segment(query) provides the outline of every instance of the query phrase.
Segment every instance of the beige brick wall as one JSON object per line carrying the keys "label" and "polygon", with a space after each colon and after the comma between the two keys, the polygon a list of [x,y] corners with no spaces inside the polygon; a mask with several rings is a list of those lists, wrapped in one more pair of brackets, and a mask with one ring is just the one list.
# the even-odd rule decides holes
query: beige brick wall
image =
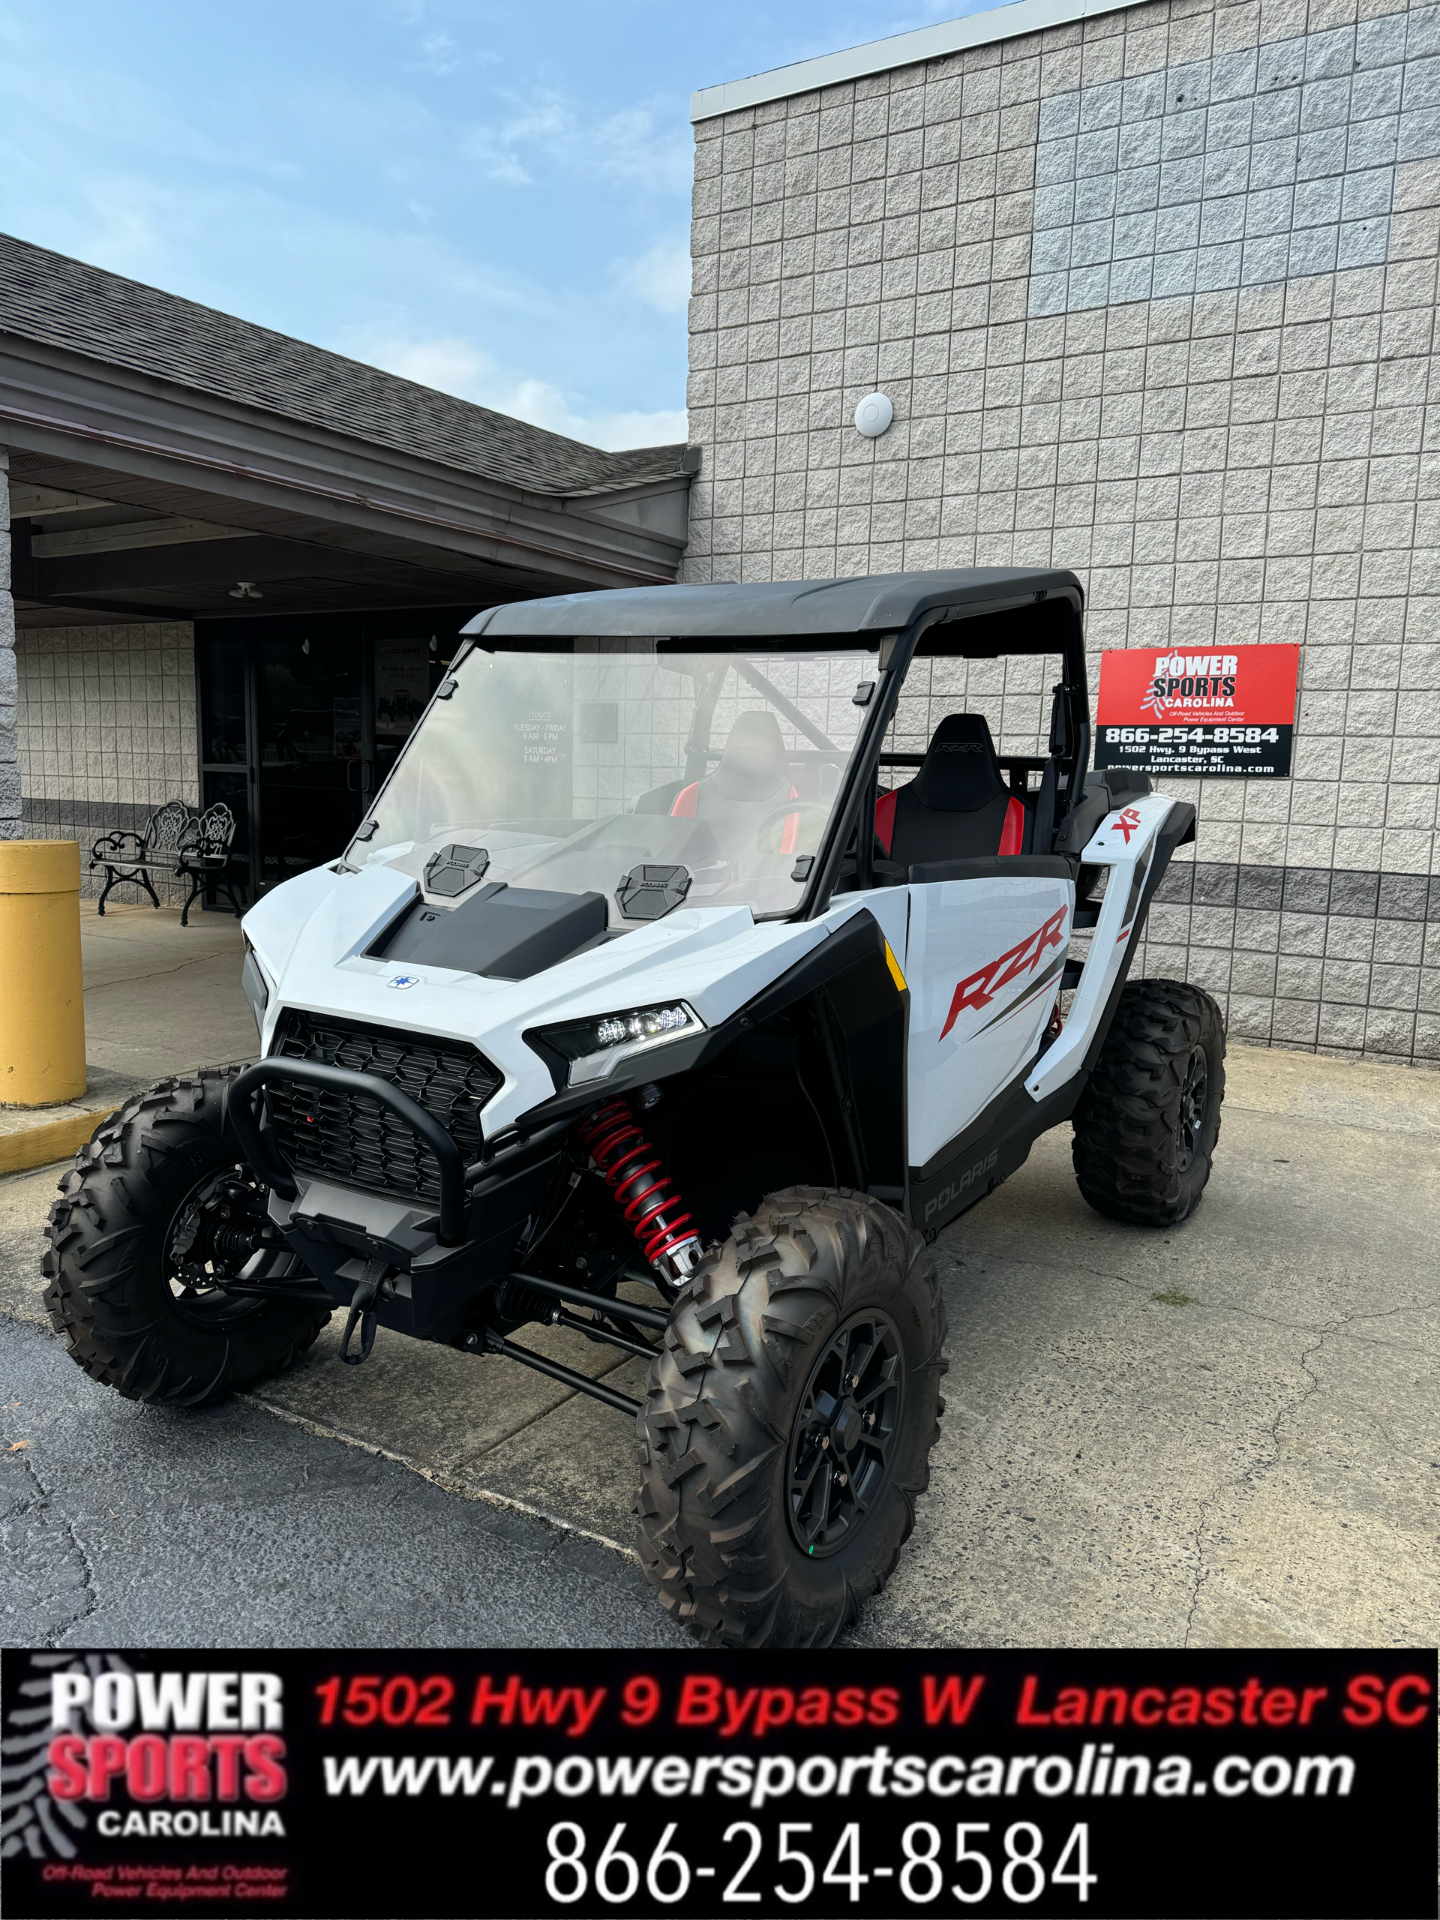
{"label": "beige brick wall", "polygon": [[[18,635],[19,703],[18,745],[24,833],[36,837],[77,838],[82,844],[82,870],[95,837],[110,826],[140,829],[149,813],[172,797],[198,805],[194,644],[190,622],[22,629]],[[144,898],[135,888],[122,888],[115,897],[123,901]],[[96,878],[84,871],[84,892],[98,893]],[[161,896],[184,897],[171,886]]]}
{"label": "beige brick wall", "polygon": [[[1432,387],[1440,192],[1440,8],[1342,0],[1225,5],[1155,0],[1151,4],[732,114],[697,126],[690,434],[706,451],[693,492],[687,579],[764,579],[1007,563],[1071,566],[1086,584],[1093,648],[1299,640],[1304,664],[1294,780],[1169,783],[1200,808],[1199,844],[1155,913],[1139,966],[1206,984],[1224,1003],[1233,1032],[1278,1043],[1440,1062],[1440,876],[1434,880],[1440,763],[1440,423]],[[895,426],[873,443],[852,429],[855,402],[877,386],[895,403]],[[1003,704],[1012,751],[1034,734],[1026,684]]]}

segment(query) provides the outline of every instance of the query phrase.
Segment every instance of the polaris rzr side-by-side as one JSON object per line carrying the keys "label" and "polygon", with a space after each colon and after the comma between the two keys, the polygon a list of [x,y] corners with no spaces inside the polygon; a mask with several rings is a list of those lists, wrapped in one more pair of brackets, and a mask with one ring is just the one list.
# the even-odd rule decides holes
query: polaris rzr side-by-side
{"label": "polaris rzr side-by-side", "polygon": [[[163,1082],[104,1123],[63,1180],[45,1259],[49,1313],[86,1371],[135,1399],[196,1405],[286,1368],[339,1307],[346,1363],[364,1361],[378,1326],[526,1365],[631,1417],[638,1436],[637,1550],[673,1618],[711,1645],[828,1645],[891,1574],[925,1488],[942,1405],[946,1319],[930,1242],[1023,1163],[1037,1135],[1071,1120],[1077,1181],[1091,1205],[1124,1222],[1169,1227],[1198,1204],[1218,1133],[1225,1045],[1216,1003],[1191,985],[1126,976],[1151,897],[1195,815],[1135,773],[1087,773],[1090,736],[1079,582],[1067,571],[973,570],[798,583],[639,589],[531,601],[482,612],[344,857],[275,888],[245,918],[244,984],[261,1032],[257,1063]],[[533,1322],[649,1361],[643,1401],[524,1344]],[[1049,693],[1046,752],[998,756],[982,707],[1034,745]]]}

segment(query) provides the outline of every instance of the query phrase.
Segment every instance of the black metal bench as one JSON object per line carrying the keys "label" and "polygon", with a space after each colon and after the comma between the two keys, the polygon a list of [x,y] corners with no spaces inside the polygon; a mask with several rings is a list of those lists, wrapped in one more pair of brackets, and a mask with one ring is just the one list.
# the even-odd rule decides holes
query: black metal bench
{"label": "black metal bench", "polygon": [[107,878],[98,903],[98,914],[104,915],[106,899],[117,884],[132,883],[144,888],[157,909],[161,904],[152,883],[151,874],[190,880],[190,890],[182,910],[182,925],[188,925],[188,910],[207,883],[224,892],[237,918],[242,916],[232,858],[236,821],[228,806],[218,802],[198,814],[180,799],[169,801],[150,816],[141,832],[116,828],[101,836],[93,845],[89,869],[103,868]]}

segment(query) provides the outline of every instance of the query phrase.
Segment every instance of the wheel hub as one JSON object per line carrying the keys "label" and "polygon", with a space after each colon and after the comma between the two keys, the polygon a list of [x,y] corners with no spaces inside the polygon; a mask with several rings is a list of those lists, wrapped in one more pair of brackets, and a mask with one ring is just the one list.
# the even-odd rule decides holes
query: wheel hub
{"label": "wheel hub", "polygon": [[1208,1064],[1203,1046],[1197,1045],[1192,1049],[1183,1080],[1176,1132],[1176,1161],[1179,1172],[1187,1172],[1194,1160],[1205,1123],[1208,1106]]}
{"label": "wheel hub", "polygon": [[[266,1190],[245,1170],[238,1167],[202,1177],[177,1210],[166,1237],[161,1258],[174,1306],[185,1317],[211,1324],[218,1318],[231,1319],[250,1316],[263,1304],[248,1297],[227,1295],[225,1289],[257,1251],[274,1241],[266,1209]],[[291,1264],[282,1247],[277,1265]]]}
{"label": "wheel hub", "polygon": [[793,1537],[808,1557],[825,1557],[854,1538],[890,1477],[892,1444],[899,1427],[904,1384],[902,1348],[896,1328],[886,1315],[871,1309],[842,1324],[815,1362],[797,1410],[787,1460],[787,1510]]}

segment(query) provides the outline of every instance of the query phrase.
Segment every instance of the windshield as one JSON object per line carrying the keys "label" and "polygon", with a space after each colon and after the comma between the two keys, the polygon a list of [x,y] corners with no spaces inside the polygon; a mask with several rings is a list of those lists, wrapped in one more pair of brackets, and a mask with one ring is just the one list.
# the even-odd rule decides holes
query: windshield
{"label": "windshield", "polygon": [[679,652],[667,641],[606,638],[560,643],[551,651],[472,651],[455,670],[453,694],[437,700],[411,741],[347,858],[352,864],[389,863],[420,879],[433,856],[449,844],[489,855],[483,878],[525,888],[606,895],[612,929],[655,916],[655,877],[637,913],[637,867],[681,869],[662,883],[666,905],[747,905],[757,914],[791,912],[802,894],[810,859],[817,855],[866,711],[853,697],[860,682],[876,680],[876,649],[853,644],[796,651]]}

